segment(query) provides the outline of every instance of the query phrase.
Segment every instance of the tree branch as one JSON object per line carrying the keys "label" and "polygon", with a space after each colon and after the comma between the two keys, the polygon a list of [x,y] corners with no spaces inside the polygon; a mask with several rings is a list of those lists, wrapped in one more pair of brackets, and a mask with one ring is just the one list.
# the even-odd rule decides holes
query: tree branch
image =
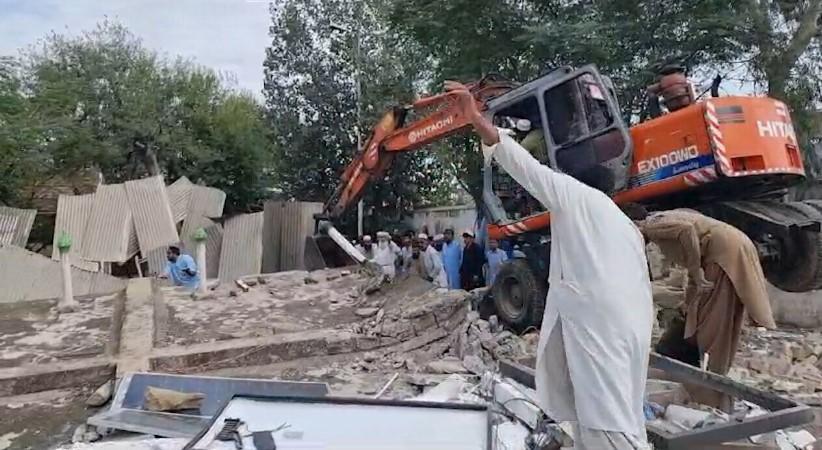
{"label": "tree branch", "polygon": [[798,28],[785,51],[779,59],[781,64],[785,67],[793,67],[797,60],[807,48],[812,40],[820,29],[819,21],[822,14],[822,0],[814,0],[810,2],[808,9],[803,16]]}

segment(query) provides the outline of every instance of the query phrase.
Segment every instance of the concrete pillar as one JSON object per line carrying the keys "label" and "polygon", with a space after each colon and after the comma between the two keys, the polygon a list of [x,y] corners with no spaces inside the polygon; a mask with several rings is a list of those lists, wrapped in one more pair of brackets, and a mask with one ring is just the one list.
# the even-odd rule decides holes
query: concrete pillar
{"label": "concrete pillar", "polygon": [[70,257],[71,239],[69,235],[63,232],[58,240],[58,247],[60,254],[60,258],[62,273],[62,297],[58,304],[58,311],[63,312],[70,312],[76,309],[77,303],[73,297],[72,275]]}
{"label": "concrete pillar", "polygon": [[200,282],[196,291],[202,294],[207,294],[207,277],[206,254],[206,246],[207,234],[203,228],[200,228],[192,235],[196,243],[196,261],[198,274],[200,275]]}

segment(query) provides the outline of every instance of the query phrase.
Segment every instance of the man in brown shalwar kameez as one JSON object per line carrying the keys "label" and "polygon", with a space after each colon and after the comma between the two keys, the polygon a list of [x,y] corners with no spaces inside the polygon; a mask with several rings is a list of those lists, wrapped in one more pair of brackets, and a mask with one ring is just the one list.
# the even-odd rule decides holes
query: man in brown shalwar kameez
{"label": "man in brown shalwar kameez", "polygon": [[[725,375],[731,367],[739,342],[745,311],[756,324],[768,328],[776,328],[766,291],[765,278],[753,242],[743,233],[732,226],[691,210],[679,209],[656,213],[637,223],[647,241],[656,243],[668,259],[686,268],[690,275],[683,308],[684,320],[668,326],[657,347],[658,352],[697,366],[707,358],[707,370]],[[698,402],[725,409],[730,407],[730,398],[714,391],[690,388],[691,395]]]}

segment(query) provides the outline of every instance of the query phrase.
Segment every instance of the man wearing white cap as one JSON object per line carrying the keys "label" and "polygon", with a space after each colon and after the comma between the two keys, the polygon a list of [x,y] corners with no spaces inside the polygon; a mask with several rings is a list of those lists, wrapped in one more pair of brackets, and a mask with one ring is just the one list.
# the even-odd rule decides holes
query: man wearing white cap
{"label": "man wearing white cap", "polygon": [[391,241],[389,233],[383,231],[377,232],[377,247],[374,251],[373,261],[380,266],[384,274],[389,281],[393,279],[396,273],[396,268],[395,264],[400,253],[400,249],[397,244]]}
{"label": "man wearing white cap", "polygon": [[361,244],[356,244],[356,249],[368,259],[372,259],[374,255],[373,254],[373,250],[372,239],[370,235],[365,235],[362,237]]}
{"label": "man wearing white cap", "polygon": [[418,236],[420,252],[426,279],[434,284],[438,287],[447,288],[448,284],[446,274],[443,267],[441,257],[439,253],[433,246],[429,245],[429,240],[427,235],[423,233]]}
{"label": "man wearing white cap", "polygon": [[483,144],[482,150],[486,160],[491,158],[551,213],[550,289],[547,296],[537,352],[535,375],[537,402],[547,415],[556,421],[570,421],[576,426],[574,441],[576,450],[621,450],[648,449],[643,409],[653,316],[652,294],[643,237],[633,223],[606,194],[613,188],[613,173],[598,164],[587,168],[574,178],[543,165],[506,133],[496,128],[479,110],[473,95],[460,83],[446,82],[446,90],[456,98],[463,117],[471,121]]}

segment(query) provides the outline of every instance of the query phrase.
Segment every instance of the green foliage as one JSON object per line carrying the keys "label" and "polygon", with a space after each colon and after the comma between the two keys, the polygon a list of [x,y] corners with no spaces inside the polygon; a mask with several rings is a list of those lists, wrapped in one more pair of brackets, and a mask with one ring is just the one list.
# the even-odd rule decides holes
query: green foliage
{"label": "green foliage", "polygon": [[[266,110],[277,140],[277,170],[283,195],[301,200],[326,201],[339,183],[342,171],[355,154],[357,146],[356,129],[360,127],[363,145],[372,127],[387,110],[414,98],[419,77],[425,73],[427,62],[416,46],[401,45],[395,33],[387,27],[383,16],[385,4],[377,0],[352,3],[338,0],[288,0],[272,4],[271,45],[266,49],[265,70]],[[384,180],[373,181],[363,198],[366,206],[375,210],[373,217],[398,222],[414,204],[435,200],[442,194],[438,180],[442,172],[437,161],[425,152],[399,154]],[[361,79],[360,119],[357,123],[357,76]],[[375,221],[369,225],[375,228],[386,224]]]}
{"label": "green foliage", "polygon": [[[424,78],[434,90],[446,79],[472,80],[494,71],[522,83],[561,65],[580,66],[592,62],[614,82],[625,117],[632,122],[646,117],[645,87],[653,82],[659,69],[668,64],[680,64],[708,80],[718,73],[734,78],[744,77],[748,85],[766,86],[770,95],[785,100],[791,105],[800,136],[807,136],[822,98],[820,84],[822,69],[820,1],[696,0],[582,0],[566,2],[546,2],[535,0],[455,0],[447,2],[424,0],[394,1],[390,16],[391,23],[410,41],[423,46],[434,72]],[[439,152],[465,184],[474,185],[479,176],[479,164],[474,144],[463,139],[450,145],[466,145],[461,152]]]}
{"label": "green foliage", "polygon": [[[24,56],[22,71],[15,83],[2,90],[26,112],[26,123],[34,137],[15,147],[21,155],[14,166],[22,169],[37,164],[39,171],[28,173],[28,177],[71,172],[88,168],[99,170],[108,184],[162,172],[170,181],[181,175],[226,190],[229,209],[246,209],[266,196],[271,184],[271,145],[261,108],[249,95],[228,90],[213,71],[182,61],[169,62],[143,47],[140,41],[120,25],[104,22],[94,30],[75,38],[52,33]],[[3,120],[20,114],[4,113]]]}

